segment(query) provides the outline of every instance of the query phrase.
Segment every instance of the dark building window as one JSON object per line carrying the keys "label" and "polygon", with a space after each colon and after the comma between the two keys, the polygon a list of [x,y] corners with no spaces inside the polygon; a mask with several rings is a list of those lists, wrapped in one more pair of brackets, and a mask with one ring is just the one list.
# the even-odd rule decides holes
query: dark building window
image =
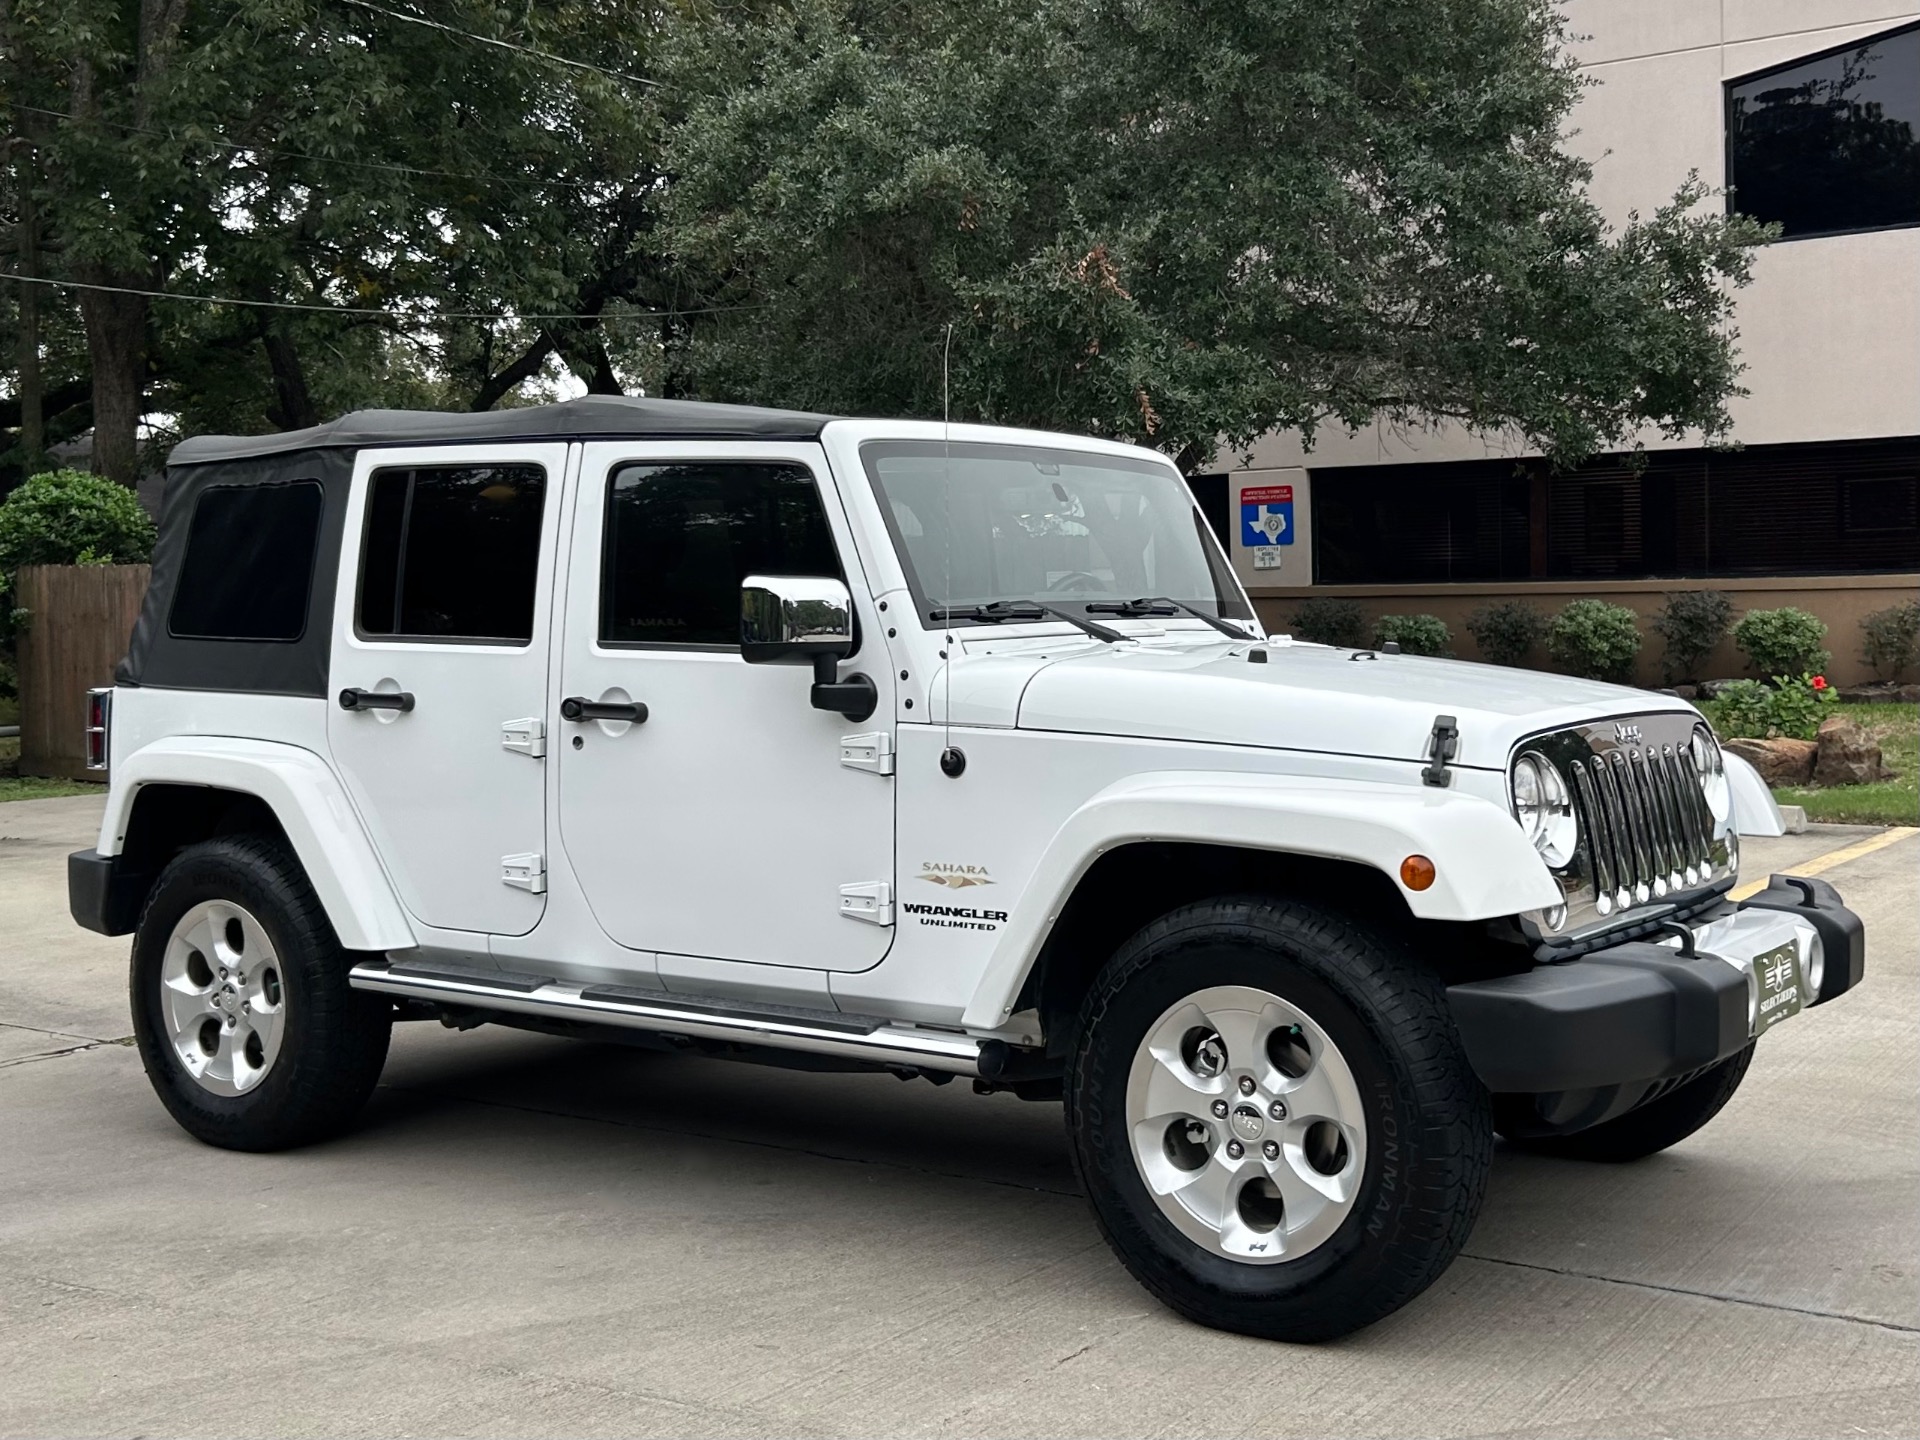
{"label": "dark building window", "polygon": [[1728,452],[1653,452],[1637,470],[1620,457],[1605,457],[1561,475],[1535,460],[1316,469],[1313,473],[1316,584],[1428,584],[1478,580],[1577,580],[1899,573],[1920,570],[1920,441],[1901,440],[1832,445],[1768,446]]}
{"label": "dark building window", "polygon": [[1313,513],[1316,579],[1321,583],[1441,583],[1524,579],[1530,574],[1529,479],[1510,462],[1314,470]]}
{"label": "dark building window", "polygon": [[289,642],[301,639],[306,625],[324,496],[318,482],[211,487],[200,496],[193,511],[185,556],[167,620],[170,633],[178,638]]}
{"label": "dark building window", "polygon": [[792,463],[694,462],[622,466],[608,485],[601,597],[601,642],[610,645],[688,644],[737,649],[740,638],[740,584],[750,574],[844,577],[813,476],[805,467]]}
{"label": "dark building window", "polygon": [[545,473],[536,465],[392,468],[375,471],[370,492],[359,603],[359,628],[365,636],[433,640],[442,639],[527,644],[533,634]]}
{"label": "dark building window", "polygon": [[1911,25],[1729,82],[1726,87],[1727,175],[1731,209],[1759,220],[1780,223],[1786,238],[1920,224],[1920,25]]}

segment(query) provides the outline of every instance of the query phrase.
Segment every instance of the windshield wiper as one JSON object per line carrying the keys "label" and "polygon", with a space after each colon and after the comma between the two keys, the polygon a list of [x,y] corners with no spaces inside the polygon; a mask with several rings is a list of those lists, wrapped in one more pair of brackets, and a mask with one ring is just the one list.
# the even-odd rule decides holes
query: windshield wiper
{"label": "windshield wiper", "polygon": [[1161,616],[1183,613],[1200,620],[1233,639],[1244,641],[1256,638],[1231,622],[1188,603],[1166,597],[1144,597],[1128,601],[1088,602],[1085,608],[1091,613],[1108,613],[1125,617]]}
{"label": "windshield wiper", "polygon": [[970,620],[983,623],[995,623],[1005,621],[1037,620],[1049,616],[1063,620],[1109,644],[1129,639],[1124,633],[1063,609],[1033,601],[997,601],[990,604],[939,608],[929,611],[929,619],[937,623],[952,620]]}

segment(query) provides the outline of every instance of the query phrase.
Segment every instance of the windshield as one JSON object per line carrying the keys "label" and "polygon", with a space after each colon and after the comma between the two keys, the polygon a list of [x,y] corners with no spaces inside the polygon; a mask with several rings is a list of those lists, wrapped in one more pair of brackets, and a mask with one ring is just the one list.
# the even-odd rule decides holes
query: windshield
{"label": "windshield", "polygon": [[[889,525],[924,625],[933,611],[1037,602],[1076,613],[1127,613],[1118,603],[1152,598],[1163,603],[1134,613],[1177,615],[1175,601],[1230,620],[1253,616],[1186,486],[1171,469],[1151,461],[1027,446],[929,441],[876,441],[862,446],[861,457]],[[1007,617],[954,615],[949,623],[986,625],[998,618],[1039,618],[1023,612]]]}

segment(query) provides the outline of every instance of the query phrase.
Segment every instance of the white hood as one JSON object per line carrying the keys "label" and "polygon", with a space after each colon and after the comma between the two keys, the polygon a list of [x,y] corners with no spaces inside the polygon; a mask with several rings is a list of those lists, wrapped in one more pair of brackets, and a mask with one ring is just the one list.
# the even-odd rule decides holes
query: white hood
{"label": "white hood", "polygon": [[[1599,718],[1689,709],[1674,697],[1576,678],[1461,661],[1351,651],[1282,640],[1239,644],[1203,631],[1143,635],[1141,643],[1108,644],[1075,636],[968,636],[950,674],[953,723],[1277,748],[1424,762],[1436,716],[1453,715],[1461,732],[1455,764],[1504,770],[1513,744],[1526,735]],[[932,697],[938,719],[943,686],[935,684]],[[1249,651],[1264,651],[1265,663],[1250,662]]]}

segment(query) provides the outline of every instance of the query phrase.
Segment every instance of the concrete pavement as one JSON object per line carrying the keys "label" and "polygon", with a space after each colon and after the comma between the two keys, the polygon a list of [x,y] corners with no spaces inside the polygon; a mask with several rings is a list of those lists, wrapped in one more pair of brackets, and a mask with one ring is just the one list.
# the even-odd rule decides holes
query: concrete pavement
{"label": "concrete pavement", "polygon": [[[1314,1349],[1255,1342],[1187,1325],[1148,1300],[1104,1249],[1071,1175],[1057,1108],[876,1077],[806,1075],[482,1030],[404,1025],[364,1128],[340,1141],[293,1154],[243,1157],[197,1145],[166,1119],[126,1043],[125,942],[86,935],[65,916],[64,853],[90,843],[101,802],[87,798],[0,805],[0,1433],[638,1434],[1589,1435],[1913,1434],[1920,1405],[1920,1308],[1915,1219],[1920,1190],[1920,933],[1912,900],[1920,843],[1910,838],[1828,873],[1870,925],[1868,986],[1769,1035],[1742,1091],[1714,1125],[1673,1151],[1632,1167],[1598,1167],[1499,1152],[1488,1204],[1465,1256],[1421,1301],[1357,1337]],[[1822,828],[1747,848],[1748,875],[1833,850],[1864,832]]]}

